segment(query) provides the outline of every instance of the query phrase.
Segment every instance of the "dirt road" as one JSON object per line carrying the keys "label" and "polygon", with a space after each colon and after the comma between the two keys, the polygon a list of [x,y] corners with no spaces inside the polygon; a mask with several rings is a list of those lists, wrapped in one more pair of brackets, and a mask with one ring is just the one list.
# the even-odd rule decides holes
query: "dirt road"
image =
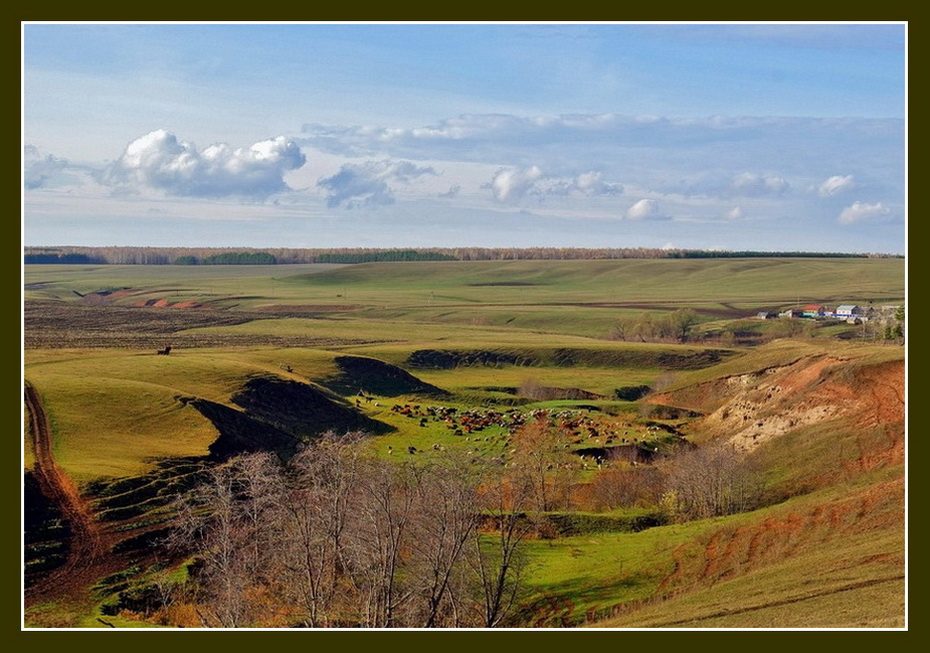
{"label": "dirt road", "polygon": [[26,590],[27,599],[43,596],[52,591],[57,594],[69,587],[81,587],[93,573],[93,567],[105,554],[108,548],[104,543],[102,529],[70,478],[55,462],[53,452],[53,443],[49,424],[38,391],[27,381],[24,387],[24,397],[30,420],[30,428],[35,459],[34,473],[42,492],[60,511],[67,522],[72,534],[66,563]]}

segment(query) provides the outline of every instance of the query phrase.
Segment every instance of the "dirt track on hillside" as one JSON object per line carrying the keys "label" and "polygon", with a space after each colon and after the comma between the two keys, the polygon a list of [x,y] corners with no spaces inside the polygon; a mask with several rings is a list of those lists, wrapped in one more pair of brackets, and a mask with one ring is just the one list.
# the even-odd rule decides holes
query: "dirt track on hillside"
{"label": "dirt track on hillside", "polygon": [[34,473],[42,492],[61,512],[68,524],[71,533],[68,557],[64,565],[58,568],[26,590],[25,596],[29,604],[53,592],[59,596],[64,588],[86,587],[86,581],[96,574],[94,567],[103,559],[109,547],[104,540],[103,531],[71,479],[55,462],[50,427],[38,391],[27,381],[24,387],[24,397],[30,420],[30,429],[35,458]]}

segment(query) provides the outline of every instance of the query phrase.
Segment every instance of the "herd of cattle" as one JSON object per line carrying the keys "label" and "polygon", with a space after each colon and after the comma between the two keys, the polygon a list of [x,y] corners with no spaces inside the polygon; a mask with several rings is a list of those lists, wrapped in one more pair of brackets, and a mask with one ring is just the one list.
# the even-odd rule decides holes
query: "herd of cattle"
{"label": "herd of cattle", "polygon": [[[473,443],[476,451],[486,442],[510,448],[512,438],[530,422],[543,420],[550,429],[556,429],[561,436],[560,446],[580,456],[582,465],[587,466],[587,457],[598,464],[622,454],[625,459],[643,459],[640,449],[648,453],[658,451],[652,444],[657,431],[670,430],[653,424],[642,424],[604,414],[594,414],[587,410],[563,410],[555,411],[543,409],[524,411],[514,408],[505,410],[483,409],[461,410],[455,407],[411,404],[405,403],[391,405],[390,412],[418,421],[418,427],[426,428],[433,424],[441,424],[454,435]],[[418,451],[414,446],[407,446],[408,453],[413,454]],[[441,444],[432,445],[433,450],[442,450]]]}

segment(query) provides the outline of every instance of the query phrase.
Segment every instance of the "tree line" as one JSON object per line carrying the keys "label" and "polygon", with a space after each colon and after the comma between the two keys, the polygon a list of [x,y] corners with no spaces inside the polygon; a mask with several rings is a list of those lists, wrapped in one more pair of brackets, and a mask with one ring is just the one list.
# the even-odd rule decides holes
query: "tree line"
{"label": "tree line", "polygon": [[[267,248],[260,250],[249,248],[143,247],[122,246],[104,247],[63,246],[59,247],[24,247],[24,264],[47,263],[135,264],[156,265],[189,264],[225,261],[221,264],[297,264],[320,263],[357,263],[387,261],[402,261],[557,260],[663,259],[686,258],[802,257],[854,258],[873,257],[886,258],[890,255],[840,253],[723,251],[647,248],[585,248],[563,247],[497,248],[471,247],[441,248]],[[255,262],[254,256],[260,256],[259,262]]]}
{"label": "tree line", "polygon": [[174,265],[273,265],[277,263],[275,256],[267,252],[257,251],[248,251],[246,252],[226,252],[207,256],[203,258],[199,258],[194,255],[186,255],[180,256],[174,260]]}

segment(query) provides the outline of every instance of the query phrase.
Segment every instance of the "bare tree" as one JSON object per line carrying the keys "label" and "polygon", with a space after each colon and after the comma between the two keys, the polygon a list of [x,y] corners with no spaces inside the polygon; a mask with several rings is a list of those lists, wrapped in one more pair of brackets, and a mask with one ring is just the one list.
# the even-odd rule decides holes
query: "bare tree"
{"label": "bare tree", "polygon": [[522,426],[514,435],[512,441],[514,450],[510,461],[513,477],[522,477],[518,485],[526,483],[532,488],[535,501],[533,508],[538,511],[548,511],[567,506],[570,493],[570,467],[573,461],[571,455],[563,448],[564,438],[557,427],[551,423],[547,417],[542,416]]}
{"label": "bare tree", "polygon": [[617,320],[610,334],[610,338],[614,340],[620,340],[625,341],[636,333],[638,318],[630,316],[625,316]]}
{"label": "bare tree", "polygon": [[703,518],[731,514],[755,508],[762,494],[763,480],[761,474],[755,467],[751,458],[744,452],[725,442],[718,442],[682,453],[668,463],[667,492],[674,501],[678,514],[690,518]]}
{"label": "bare tree", "polygon": [[169,542],[175,550],[196,551],[199,561],[191,568],[197,587],[198,613],[204,626],[237,627],[248,625],[262,609],[255,603],[270,578],[271,561],[275,550],[275,515],[280,499],[278,492],[279,467],[276,459],[266,454],[253,454],[234,459],[211,469],[205,482],[183,497],[178,509],[177,527]]}
{"label": "bare tree", "polygon": [[535,493],[533,485],[527,477],[518,477],[513,480],[507,480],[497,474],[483,485],[480,506],[488,522],[489,534],[476,531],[469,560],[478,580],[479,598],[477,603],[481,624],[488,628],[498,627],[509,617],[522,588],[522,574],[525,567],[523,544],[535,525],[527,518],[526,511],[534,501]]}
{"label": "bare tree", "polygon": [[[654,505],[659,502],[663,488],[662,471],[650,465],[626,466],[618,462],[599,470],[592,484],[592,493],[595,499],[597,509],[611,509],[623,507],[633,507],[639,504]],[[622,447],[633,454],[640,450],[635,447]],[[636,456],[631,455],[634,461]]]}
{"label": "bare tree", "polygon": [[361,594],[362,621],[370,627],[387,628],[398,626],[399,610],[407,603],[412,593],[403,574],[403,556],[408,553],[409,526],[412,519],[415,496],[413,467],[410,463],[393,464],[373,459],[361,461],[356,492],[352,499],[354,517],[350,525],[350,531],[353,579]]}
{"label": "bare tree", "polygon": [[460,573],[468,544],[472,540],[480,519],[476,494],[478,485],[475,467],[462,455],[452,453],[443,460],[430,462],[416,471],[416,513],[412,531],[412,563],[418,577],[418,592],[423,601],[421,625],[428,628],[444,625],[459,625],[461,619],[456,590],[462,579]]}
{"label": "bare tree", "polygon": [[180,517],[173,541],[187,554],[196,553],[190,585],[203,626],[238,627],[266,624],[284,614],[297,616],[305,626],[446,627],[469,625],[499,626],[510,613],[521,585],[521,546],[533,525],[525,511],[539,508],[539,480],[521,471],[512,478],[502,479],[499,466],[490,477],[486,468],[463,456],[399,463],[365,456],[355,433],[340,437],[328,434],[303,448],[284,467],[273,456],[252,453],[211,469],[202,485],[187,495],[177,511]]}
{"label": "bare tree", "polygon": [[286,591],[304,610],[308,627],[324,627],[332,625],[334,605],[341,589],[348,590],[342,581],[350,577],[346,575],[347,564],[344,552],[346,526],[352,509],[351,500],[353,490],[358,480],[358,449],[354,446],[362,435],[353,432],[340,437],[330,432],[303,448],[291,462],[287,493],[283,506],[285,513],[280,534],[281,566],[287,580]]}

